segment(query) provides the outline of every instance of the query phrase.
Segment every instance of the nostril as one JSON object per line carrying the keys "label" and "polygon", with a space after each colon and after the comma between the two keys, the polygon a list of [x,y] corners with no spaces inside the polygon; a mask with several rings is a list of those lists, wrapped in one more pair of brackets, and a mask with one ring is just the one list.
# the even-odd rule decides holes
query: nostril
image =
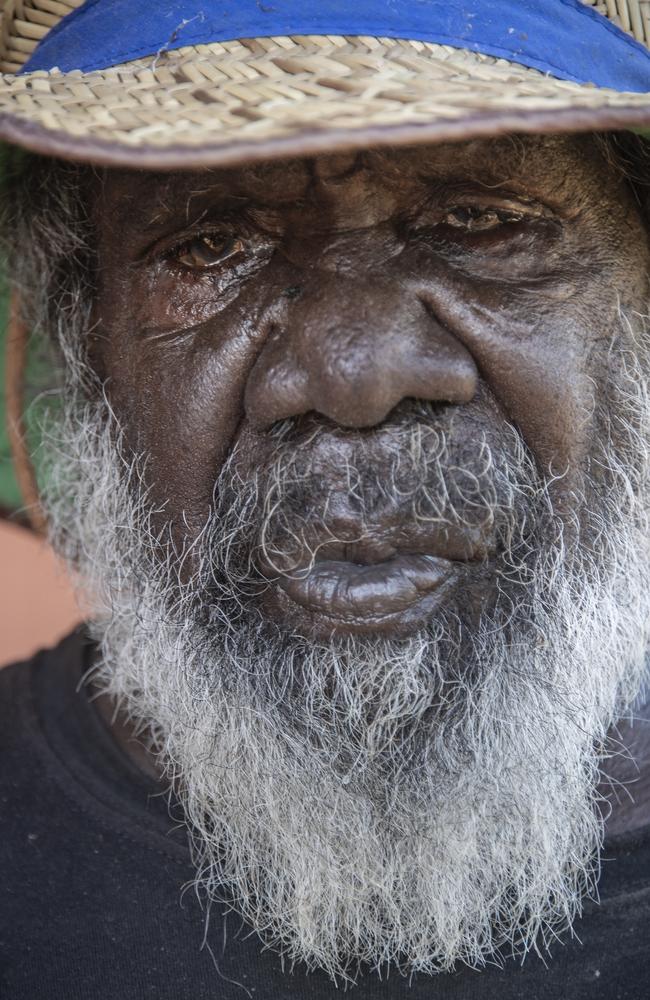
{"label": "nostril", "polygon": [[403,416],[410,418],[414,416],[424,419],[434,424],[443,417],[445,413],[449,410],[450,403],[424,399],[416,397],[407,397],[398,404],[390,414],[391,418],[400,418]]}

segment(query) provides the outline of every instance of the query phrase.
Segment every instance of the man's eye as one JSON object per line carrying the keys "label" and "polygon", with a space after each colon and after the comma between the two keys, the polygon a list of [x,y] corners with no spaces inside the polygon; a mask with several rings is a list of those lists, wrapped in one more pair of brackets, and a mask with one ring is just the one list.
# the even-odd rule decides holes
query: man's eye
{"label": "man's eye", "polygon": [[510,210],[502,210],[490,208],[484,208],[469,206],[455,206],[447,211],[441,220],[442,224],[468,232],[484,232],[496,229],[502,226],[520,222],[525,218],[525,214]]}
{"label": "man's eye", "polygon": [[243,253],[245,249],[244,241],[236,237],[224,237],[207,234],[202,234],[187,242],[173,253],[174,261],[191,270],[209,270],[220,266]]}

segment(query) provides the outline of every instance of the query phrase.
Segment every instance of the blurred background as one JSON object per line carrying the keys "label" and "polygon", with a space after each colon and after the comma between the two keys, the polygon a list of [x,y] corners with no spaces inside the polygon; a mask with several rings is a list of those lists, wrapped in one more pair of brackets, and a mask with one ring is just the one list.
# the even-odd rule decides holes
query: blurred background
{"label": "blurred background", "polygon": [[81,619],[67,574],[55,558],[48,545],[29,530],[4,518],[0,523],[0,656],[0,666],[27,657],[40,648],[54,644]]}
{"label": "blurred background", "polygon": [[[4,334],[6,327],[6,298],[0,287],[0,666],[27,657],[40,648],[54,644],[81,619],[67,574],[44,541],[29,529],[22,498],[15,479],[6,431],[5,412],[5,357]],[[45,385],[42,375],[34,370],[36,365],[44,368],[42,358],[28,369],[28,379],[32,387]],[[34,413],[34,403],[37,393],[32,392],[27,417]],[[51,371],[47,380],[51,382]]]}

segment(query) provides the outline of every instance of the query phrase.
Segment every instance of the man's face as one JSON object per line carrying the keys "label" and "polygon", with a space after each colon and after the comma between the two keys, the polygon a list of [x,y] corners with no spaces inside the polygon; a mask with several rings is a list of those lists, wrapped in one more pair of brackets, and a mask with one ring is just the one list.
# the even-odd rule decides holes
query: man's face
{"label": "man's face", "polygon": [[[482,447],[497,455],[506,449],[513,424],[543,475],[559,477],[552,490],[558,508],[567,502],[590,458],[601,377],[622,310],[642,310],[649,276],[646,232],[631,192],[590,138],[551,138],[468,143],[385,153],[366,153],[195,174],[108,173],[98,196],[100,274],[94,359],[133,452],[147,455],[146,480],[181,546],[192,542],[204,526],[220,471],[235,448],[237,469],[244,478],[270,458],[280,428],[291,420],[291,445],[310,462],[308,479],[283,512],[282,534],[255,555],[257,572],[270,583],[257,598],[267,618],[316,638],[352,632],[406,634],[424,626],[445,602],[459,602],[478,613],[493,596],[502,531],[481,490]],[[454,492],[452,514],[403,491],[403,502],[381,489],[396,477],[392,430],[416,423],[416,401],[424,401],[452,437],[442,461]],[[453,473],[460,464],[465,470],[463,483]]]}
{"label": "man's face", "polygon": [[50,522],[101,598],[97,619],[99,681],[148,731],[180,793],[197,847],[200,883],[212,897],[226,881],[243,916],[290,956],[344,976],[363,963],[432,971],[462,961],[479,965],[501,948],[525,948],[571,922],[590,883],[602,832],[596,792],[605,734],[642,686],[650,627],[650,357],[647,315],[649,259],[642,209],[595,139],[551,137],[464,144],[268,165],[253,169],[164,176],[110,171],[99,181],[94,204],[100,266],[90,331],[86,308],[68,313],[67,359],[88,357],[105,390],[88,399],[74,363],[58,432],[62,455],[49,483]]}

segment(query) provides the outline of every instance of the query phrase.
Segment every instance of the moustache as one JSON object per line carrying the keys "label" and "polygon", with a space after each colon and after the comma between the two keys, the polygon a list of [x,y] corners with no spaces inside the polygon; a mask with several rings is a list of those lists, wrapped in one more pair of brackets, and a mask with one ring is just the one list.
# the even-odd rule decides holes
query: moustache
{"label": "moustache", "polygon": [[317,561],[345,559],[361,565],[375,563],[397,552],[419,554],[433,552],[445,558],[462,561],[486,560],[505,546],[512,546],[524,525],[531,525],[531,507],[545,491],[533,460],[516,430],[502,420],[487,419],[478,404],[464,408],[464,417],[436,405],[407,400],[380,427],[367,431],[342,429],[315,417],[292,419],[277,425],[263,438],[240,439],[221,473],[215,491],[214,518],[228,534],[228,552],[264,574],[299,575],[309,571]]}

